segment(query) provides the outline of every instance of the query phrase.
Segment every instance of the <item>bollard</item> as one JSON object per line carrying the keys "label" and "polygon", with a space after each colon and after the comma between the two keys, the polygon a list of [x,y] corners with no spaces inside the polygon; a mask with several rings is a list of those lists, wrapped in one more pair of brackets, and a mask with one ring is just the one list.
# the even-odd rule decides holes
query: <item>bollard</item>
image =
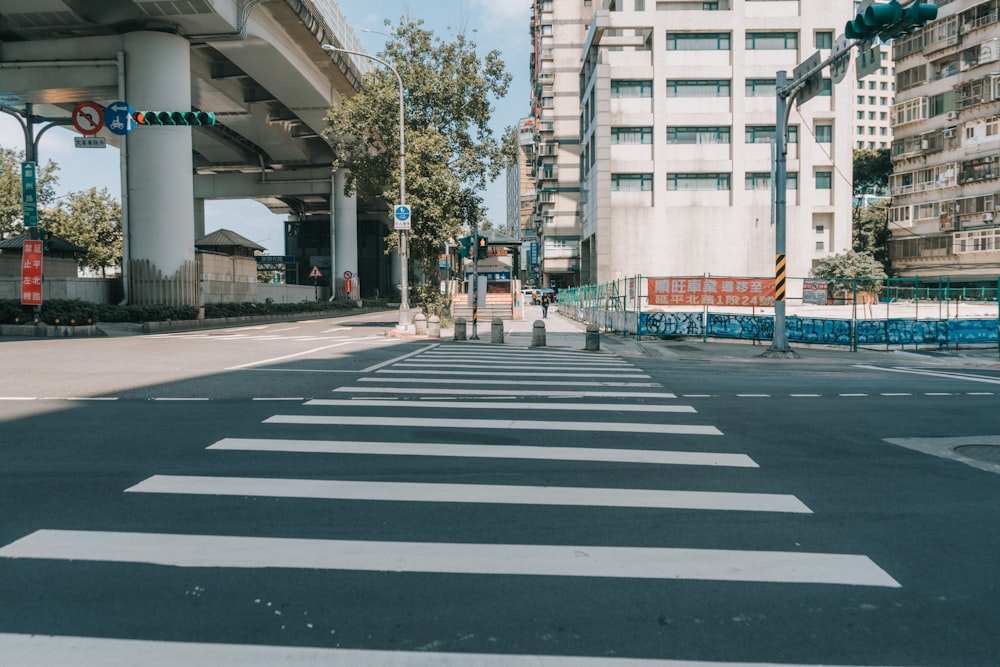
{"label": "bollard", "polygon": [[427,335],[426,316],[422,312],[418,312],[413,319],[415,330],[416,335]]}
{"label": "bollard", "polygon": [[467,337],[466,321],[465,318],[459,317],[454,320],[454,341],[465,341]]}
{"label": "bollard", "polygon": [[595,323],[591,323],[586,326],[585,347],[585,351],[600,351],[600,337],[599,328]]}
{"label": "bollard", "polygon": [[504,344],[504,330],[503,319],[496,317],[491,320],[491,343],[496,344]]}
{"label": "bollard", "polygon": [[546,347],[546,338],[545,323],[541,320],[536,320],[533,324],[532,337],[530,347]]}
{"label": "bollard", "polygon": [[431,315],[427,321],[427,335],[431,338],[440,338],[441,334],[440,318],[435,315]]}

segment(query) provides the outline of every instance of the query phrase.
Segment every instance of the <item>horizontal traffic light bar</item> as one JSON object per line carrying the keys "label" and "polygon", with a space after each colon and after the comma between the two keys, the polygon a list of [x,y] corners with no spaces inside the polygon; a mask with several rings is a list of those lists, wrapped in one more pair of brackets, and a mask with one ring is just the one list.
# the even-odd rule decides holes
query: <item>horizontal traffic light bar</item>
{"label": "horizontal traffic light bar", "polygon": [[141,125],[176,126],[195,126],[216,125],[215,113],[198,111],[135,111],[132,116],[136,124]]}
{"label": "horizontal traffic light bar", "polygon": [[848,39],[855,39],[863,41],[876,38],[888,41],[914,31],[937,17],[937,5],[928,3],[913,2],[905,7],[896,0],[881,4],[871,4],[863,9],[853,20],[846,22],[845,35]]}

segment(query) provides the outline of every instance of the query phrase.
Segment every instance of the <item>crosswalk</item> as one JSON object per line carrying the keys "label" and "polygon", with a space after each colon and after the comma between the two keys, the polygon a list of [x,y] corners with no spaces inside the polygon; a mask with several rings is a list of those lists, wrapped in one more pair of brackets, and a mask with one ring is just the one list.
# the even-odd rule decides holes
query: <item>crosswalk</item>
{"label": "crosswalk", "polygon": [[[726,435],[633,364],[613,356],[562,350],[531,350],[464,343],[432,345],[378,366],[330,392],[336,397],[309,400],[263,419],[259,437],[223,437],[207,450],[249,456],[270,453],[336,457],[361,455],[401,461],[553,462],[583,467],[598,480],[607,466],[694,467],[750,474],[761,467],[747,453],[726,451]],[[592,542],[504,543],[405,540],[388,532],[375,539],[345,539],[205,533],[196,526],[189,534],[42,528],[0,548],[0,558],[139,564],[180,568],[285,569],[319,572],[413,573],[710,582],[898,588],[900,584],[866,555],[763,549],[607,545],[595,535]],[[668,511],[809,516],[814,512],[794,495],[762,491],[632,488],[622,484],[585,486],[365,479],[232,475],[173,470],[171,474],[155,474],[121,491],[131,497],[153,494],[159,497],[285,499],[420,504],[482,508],[523,505],[577,510]],[[0,655],[26,655],[24,664],[59,664],[58,658],[85,649],[95,664],[119,664],[143,655],[143,664],[190,664],[155,660],[180,655],[217,664],[308,664],[423,665],[638,665],[707,665],[720,663],[522,655],[503,655],[272,647],[0,634]],[[639,434],[657,447],[622,444],[620,434]],[[301,430],[304,438],[271,437],[274,428]],[[489,442],[460,442],[462,432],[474,432]],[[699,446],[671,449],[675,435]],[[351,439],[330,439],[331,426]],[[440,443],[414,433],[435,434]]]}

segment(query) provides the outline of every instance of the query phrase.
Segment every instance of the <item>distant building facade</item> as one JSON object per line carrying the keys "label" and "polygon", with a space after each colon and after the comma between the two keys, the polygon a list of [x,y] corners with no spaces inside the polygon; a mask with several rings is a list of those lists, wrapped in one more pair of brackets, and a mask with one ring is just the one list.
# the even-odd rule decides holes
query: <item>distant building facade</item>
{"label": "distant building facade", "polygon": [[896,275],[911,277],[947,279],[952,285],[995,287],[1000,273],[1000,222],[995,215],[1000,193],[1000,27],[997,0],[938,0],[938,18],[921,30],[893,44],[896,75],[896,103],[892,109],[894,139],[891,150],[894,168],[890,184],[893,200],[889,213],[891,269]]}

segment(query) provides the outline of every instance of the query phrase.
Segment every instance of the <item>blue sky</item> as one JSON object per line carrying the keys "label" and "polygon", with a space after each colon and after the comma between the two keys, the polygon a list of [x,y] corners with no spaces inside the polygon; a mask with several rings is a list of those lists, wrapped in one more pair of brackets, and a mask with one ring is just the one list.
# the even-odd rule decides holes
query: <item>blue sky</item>
{"label": "blue sky", "polygon": [[[514,80],[505,100],[496,101],[492,128],[498,136],[506,126],[514,124],[529,111],[530,0],[337,0],[342,10],[369,53],[377,54],[386,38],[381,35],[362,32],[363,28],[385,31],[384,19],[389,18],[394,24],[403,15],[424,21],[424,27],[444,38],[465,32],[477,44],[481,54],[497,48]],[[59,165],[58,195],[93,187],[106,188],[115,198],[120,197],[119,154],[115,148],[99,149],[74,148],[74,132],[54,127],[42,137],[39,148],[41,162],[52,160]],[[269,253],[280,254],[283,250],[282,216],[271,215],[263,206],[251,201],[206,202],[206,232],[222,228],[231,229],[266,247]],[[505,182],[503,175],[483,193],[490,219],[496,224],[502,224],[505,218]],[[0,146],[21,150],[25,139],[17,122],[7,114],[0,113]]]}

